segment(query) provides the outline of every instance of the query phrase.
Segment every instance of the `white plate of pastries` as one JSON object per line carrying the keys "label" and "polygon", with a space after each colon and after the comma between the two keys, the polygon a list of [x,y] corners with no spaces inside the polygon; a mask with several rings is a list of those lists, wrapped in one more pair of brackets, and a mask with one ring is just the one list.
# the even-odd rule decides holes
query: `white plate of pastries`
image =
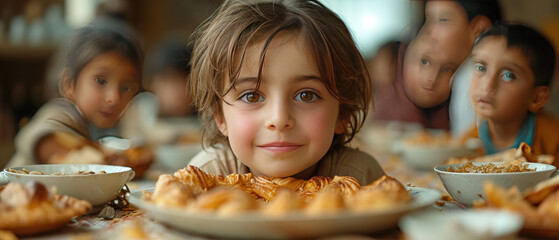
{"label": "white plate of pastries", "polygon": [[385,176],[366,186],[361,186],[353,177],[315,177],[308,179],[255,177],[251,174],[233,174],[225,176],[209,174],[193,166],[189,166],[172,174],[161,175],[154,190],[132,192],[128,199],[131,203],[143,210],[152,218],[181,230],[198,234],[229,238],[262,239],[309,238],[338,234],[372,233],[394,227],[402,215],[429,206],[440,199],[441,194],[436,190],[416,188],[407,188],[394,178]]}

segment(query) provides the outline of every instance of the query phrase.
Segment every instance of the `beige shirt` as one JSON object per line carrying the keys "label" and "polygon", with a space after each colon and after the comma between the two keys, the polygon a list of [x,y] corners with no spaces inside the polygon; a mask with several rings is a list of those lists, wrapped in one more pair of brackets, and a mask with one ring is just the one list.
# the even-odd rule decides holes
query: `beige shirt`
{"label": "beige shirt", "polygon": [[[136,95],[129,103],[117,125],[113,128],[101,129],[96,127],[87,121],[77,106],[70,100],[66,98],[57,98],[50,101],[43,105],[33,117],[30,122],[21,129],[15,139],[15,153],[8,163],[7,167],[19,166],[33,164],[37,164],[35,153],[36,146],[39,140],[51,133],[60,131],[79,136],[95,141],[104,136],[119,136],[134,140],[133,138],[140,138],[143,136],[137,136],[125,133],[130,133],[143,132],[142,129],[148,128],[152,125],[157,113],[152,111],[132,111],[140,108],[141,102],[137,99],[150,98],[155,99],[155,95],[147,92],[143,92]],[[145,102],[141,107],[146,108]]]}
{"label": "beige shirt", "polygon": [[[333,178],[335,176],[351,176],[357,179],[361,185],[367,185],[385,174],[378,162],[370,155],[357,149],[344,147],[337,150],[330,152],[320,160],[313,176],[324,176]],[[249,173],[250,169],[237,159],[229,148],[209,148],[199,153],[193,158],[189,164],[197,167],[209,173],[215,174],[226,175],[234,173],[242,174]]]}
{"label": "beige shirt", "polygon": [[91,138],[88,128],[86,120],[78,109],[76,105],[66,98],[57,98],[50,101],[40,108],[30,122],[21,129],[15,139],[15,148],[16,152],[9,162],[7,167],[19,166],[33,164],[37,164],[35,156],[35,147],[38,141],[45,136],[56,131],[60,131],[89,138]]}

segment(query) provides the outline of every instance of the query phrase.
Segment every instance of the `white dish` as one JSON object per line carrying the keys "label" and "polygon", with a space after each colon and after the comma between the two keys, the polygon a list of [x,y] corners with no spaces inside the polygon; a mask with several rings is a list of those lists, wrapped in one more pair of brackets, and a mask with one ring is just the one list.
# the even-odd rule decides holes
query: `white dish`
{"label": "white dish", "polygon": [[311,238],[336,234],[353,233],[375,233],[396,226],[400,217],[407,213],[428,207],[441,198],[441,194],[437,191],[431,189],[411,188],[412,202],[401,207],[379,211],[358,213],[342,213],[334,215],[310,216],[295,214],[282,217],[268,217],[254,213],[232,217],[221,217],[211,214],[190,214],[185,211],[174,208],[159,207],[149,202],[141,200],[142,192],[133,192],[128,198],[129,202],[143,210],[152,218],[181,230],[203,235],[228,238],[255,239],[278,239],[301,238]]}
{"label": "white dish", "polygon": [[473,240],[482,239],[486,240],[509,239],[515,239],[515,236],[521,228],[523,223],[523,220],[520,214],[502,210],[496,210],[485,209],[481,210],[462,210],[440,211],[434,210],[417,212],[405,216],[400,220],[399,225],[409,240],[445,240],[449,239],[458,240]]}
{"label": "white dish", "polygon": [[445,163],[446,160],[452,157],[470,157],[479,155],[477,151],[480,143],[474,139],[464,144],[455,143],[441,144],[413,144],[407,143],[403,140],[395,144],[395,147],[401,155],[403,160],[412,167],[419,170],[426,170],[430,171],[434,167]]}
{"label": "white dish", "polygon": [[55,186],[58,194],[71,196],[80,199],[87,200],[94,206],[104,204],[116,197],[126,182],[130,181],[135,175],[134,171],[128,167],[109,165],[85,164],[43,164],[39,165],[30,165],[11,168],[19,171],[24,168],[30,171],[39,171],[45,173],[74,173],[80,171],[91,171],[96,172],[105,171],[105,174],[79,175],[36,175],[13,173],[4,168],[3,173],[10,182],[17,182],[25,184],[30,181],[35,181],[43,183],[49,188]]}
{"label": "white dish", "polygon": [[157,146],[155,154],[156,159],[160,166],[166,170],[170,170],[175,171],[182,168],[186,167],[192,158],[202,150],[201,144],[197,143],[190,144],[173,144],[161,145]]}
{"label": "white dish", "polygon": [[[491,181],[500,186],[506,189],[516,185],[521,192],[535,185],[541,181],[548,179],[555,173],[556,167],[552,165],[528,162],[528,169],[535,169],[537,171],[504,173],[467,173],[449,172],[445,170],[449,167],[455,168],[463,164],[440,165],[434,168],[435,173],[437,174],[446,190],[453,198],[454,200],[467,206],[472,206],[474,200],[482,199],[484,195],[483,184],[486,181]],[[504,162],[474,162],[473,165],[478,166],[491,163],[494,164],[501,164]]]}

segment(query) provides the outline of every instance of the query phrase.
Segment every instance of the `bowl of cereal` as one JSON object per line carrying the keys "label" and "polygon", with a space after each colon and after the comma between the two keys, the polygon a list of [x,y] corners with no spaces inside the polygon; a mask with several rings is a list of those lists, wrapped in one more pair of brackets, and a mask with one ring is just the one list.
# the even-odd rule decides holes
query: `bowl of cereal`
{"label": "bowl of cereal", "polygon": [[55,187],[58,194],[65,195],[88,201],[93,205],[101,205],[110,201],[116,197],[125,184],[133,178],[135,174],[133,170],[129,167],[108,165],[88,164],[43,164],[39,165],[29,165],[4,169],[2,172],[10,182],[18,182],[24,184],[31,181],[36,181],[42,183],[49,188]]}
{"label": "bowl of cereal", "polygon": [[457,164],[440,165],[434,168],[435,173],[437,174],[447,192],[452,196],[454,200],[467,206],[472,206],[475,200],[484,199],[483,183],[489,181],[494,183],[507,189],[516,186],[521,192],[535,185],[540,182],[548,179],[556,173],[556,166],[541,163],[523,162],[515,160],[504,162],[472,162]]}
{"label": "bowl of cereal", "polygon": [[480,141],[472,139],[465,142],[452,138],[448,132],[440,130],[428,130],[412,134],[402,139],[395,147],[396,151],[400,154],[404,162],[416,169],[430,171],[434,167],[445,163],[446,160],[453,157],[474,157],[478,155],[477,149],[480,147]]}

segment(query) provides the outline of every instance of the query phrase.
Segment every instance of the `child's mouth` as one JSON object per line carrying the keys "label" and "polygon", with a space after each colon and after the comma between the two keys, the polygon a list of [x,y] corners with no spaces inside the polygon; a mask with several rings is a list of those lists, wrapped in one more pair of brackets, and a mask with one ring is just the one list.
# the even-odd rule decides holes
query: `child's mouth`
{"label": "child's mouth", "polygon": [[275,142],[266,144],[258,146],[263,149],[271,152],[280,153],[290,152],[295,150],[301,147],[303,145],[293,143],[281,142]]}
{"label": "child's mouth", "polygon": [[100,112],[103,117],[110,118],[114,116],[116,114],[109,112]]}

